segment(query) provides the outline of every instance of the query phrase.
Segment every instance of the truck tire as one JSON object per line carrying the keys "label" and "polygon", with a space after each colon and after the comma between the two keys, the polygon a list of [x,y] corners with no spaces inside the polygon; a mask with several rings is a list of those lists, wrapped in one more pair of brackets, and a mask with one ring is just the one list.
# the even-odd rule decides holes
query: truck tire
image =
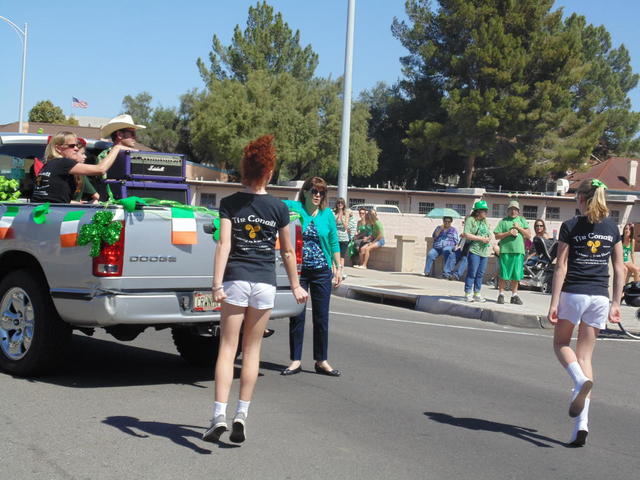
{"label": "truck tire", "polygon": [[60,319],[50,296],[46,282],[39,274],[31,270],[22,269],[8,273],[0,283],[0,370],[19,376],[35,376],[50,372],[56,367],[66,352],[71,338],[72,328]]}
{"label": "truck tire", "polygon": [[182,358],[190,364],[195,366],[204,367],[215,366],[218,354],[219,336],[215,335],[209,336],[204,336],[198,334],[190,328],[173,327],[172,332],[173,342]]}

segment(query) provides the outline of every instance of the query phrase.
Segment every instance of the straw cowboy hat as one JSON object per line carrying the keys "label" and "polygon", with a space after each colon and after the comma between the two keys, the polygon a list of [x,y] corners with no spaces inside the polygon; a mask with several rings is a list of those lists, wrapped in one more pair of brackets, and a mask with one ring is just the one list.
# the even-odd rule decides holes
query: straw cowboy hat
{"label": "straw cowboy hat", "polygon": [[143,125],[135,125],[131,116],[127,114],[122,114],[113,118],[106,124],[101,128],[101,138],[107,138],[114,132],[118,130],[125,129],[144,129],[147,127]]}

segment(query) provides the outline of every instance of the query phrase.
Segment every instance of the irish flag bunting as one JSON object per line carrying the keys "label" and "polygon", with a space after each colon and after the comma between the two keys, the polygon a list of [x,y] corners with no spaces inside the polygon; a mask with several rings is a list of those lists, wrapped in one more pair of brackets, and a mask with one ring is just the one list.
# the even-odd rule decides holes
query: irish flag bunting
{"label": "irish flag bunting", "polygon": [[197,244],[197,236],[195,215],[193,211],[182,208],[171,207],[172,218],[171,223],[172,224],[171,243],[177,245],[188,245]]}
{"label": "irish flag bunting", "polygon": [[0,219],[0,239],[5,239],[10,238],[9,232],[13,222],[15,218],[19,212],[19,206],[7,206],[6,211]]}
{"label": "irish flag bunting", "polygon": [[84,210],[79,211],[72,211],[66,214],[64,217],[60,227],[60,245],[62,248],[75,247],[78,235],[80,218],[88,211]]}

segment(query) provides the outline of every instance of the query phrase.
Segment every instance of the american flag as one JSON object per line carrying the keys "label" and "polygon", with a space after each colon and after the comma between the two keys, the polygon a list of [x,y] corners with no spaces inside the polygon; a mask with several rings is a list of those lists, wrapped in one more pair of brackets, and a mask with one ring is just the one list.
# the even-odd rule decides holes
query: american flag
{"label": "american flag", "polygon": [[85,101],[79,100],[78,98],[74,97],[72,97],[72,107],[79,108],[86,108],[88,107],[88,103]]}

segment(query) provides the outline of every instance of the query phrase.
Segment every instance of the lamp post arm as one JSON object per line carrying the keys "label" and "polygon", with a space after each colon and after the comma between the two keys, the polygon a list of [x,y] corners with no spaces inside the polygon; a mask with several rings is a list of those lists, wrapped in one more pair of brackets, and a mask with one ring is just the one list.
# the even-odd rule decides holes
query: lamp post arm
{"label": "lamp post arm", "polygon": [[23,49],[22,56],[22,68],[20,92],[19,113],[19,123],[18,130],[21,134],[23,129],[24,97],[24,89],[26,74],[26,60],[27,52],[28,30],[28,26],[25,22],[24,31],[14,23],[5,17],[0,16],[0,20],[7,22],[19,35],[22,42]]}
{"label": "lamp post arm", "polygon": [[0,20],[3,20],[12,26],[18,33],[22,35],[21,39],[23,42],[26,35],[26,28],[25,26],[25,30],[20,29],[17,25],[5,17],[1,16],[0,15]]}

